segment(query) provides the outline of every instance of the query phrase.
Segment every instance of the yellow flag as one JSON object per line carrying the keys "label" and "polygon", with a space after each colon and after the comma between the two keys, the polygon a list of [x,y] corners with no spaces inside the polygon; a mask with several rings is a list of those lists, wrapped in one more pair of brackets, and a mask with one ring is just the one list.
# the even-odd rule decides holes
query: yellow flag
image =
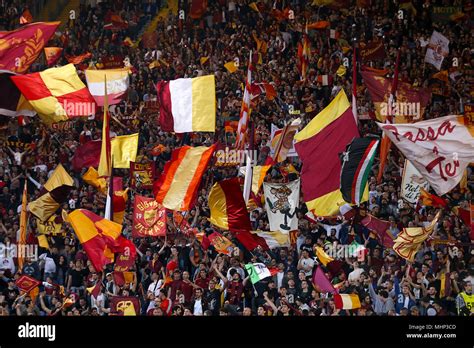
{"label": "yellow flag", "polygon": [[224,64],[224,67],[231,73],[233,73],[238,70],[238,67],[236,66],[234,61],[231,61]]}
{"label": "yellow flag", "polygon": [[209,59],[209,57],[201,57],[200,59],[200,63],[201,65],[206,63]]}
{"label": "yellow flag", "polygon": [[255,11],[258,12],[260,12],[257,6],[256,2],[253,2],[249,4],[249,7]]}
{"label": "yellow flag", "polygon": [[340,65],[336,72],[337,75],[341,77],[345,75],[346,73],[346,67],[344,65]]}
{"label": "yellow flag", "polygon": [[138,139],[139,133],[134,134],[121,136],[116,137],[111,140],[112,147],[113,167],[116,168],[130,168],[130,161],[136,162],[138,143]]}
{"label": "yellow flag", "polygon": [[106,194],[107,189],[106,191],[107,184],[105,179],[104,178],[100,178],[98,172],[93,167],[89,167],[89,168],[86,172],[82,177],[83,180],[87,183],[98,189],[102,193]]}
{"label": "yellow flag", "polygon": [[37,236],[39,246],[43,248],[49,249],[49,244],[46,236],[47,235],[41,234]]}
{"label": "yellow flag", "polygon": [[325,266],[329,263],[335,260],[329,256],[321,247],[316,247],[316,255],[319,261]]}

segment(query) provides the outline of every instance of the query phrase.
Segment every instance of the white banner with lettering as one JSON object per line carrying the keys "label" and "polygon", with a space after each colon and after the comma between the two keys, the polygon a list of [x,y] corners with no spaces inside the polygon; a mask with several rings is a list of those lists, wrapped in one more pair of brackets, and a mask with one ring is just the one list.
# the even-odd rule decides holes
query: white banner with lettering
{"label": "white banner with lettering", "polygon": [[460,181],[466,168],[470,162],[474,162],[474,127],[465,125],[465,117],[452,115],[411,124],[392,124],[376,123],[430,184],[438,195],[443,195],[455,187]]}
{"label": "white banner with lettering", "polygon": [[405,160],[405,163],[403,173],[402,182],[401,197],[411,204],[416,204],[419,198],[420,194],[420,189],[422,188],[428,191],[429,187],[429,183],[420,173],[409,160]]}

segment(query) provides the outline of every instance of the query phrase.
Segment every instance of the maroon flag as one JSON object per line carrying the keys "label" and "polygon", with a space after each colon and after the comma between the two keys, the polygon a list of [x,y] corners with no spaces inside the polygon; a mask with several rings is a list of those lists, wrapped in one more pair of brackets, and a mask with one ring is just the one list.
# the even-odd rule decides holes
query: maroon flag
{"label": "maroon flag", "polygon": [[315,286],[319,287],[320,291],[320,292],[333,293],[331,294],[337,293],[337,291],[330,282],[328,278],[326,276],[321,267],[318,266],[314,272],[313,275],[312,281]]}
{"label": "maroon flag", "polygon": [[100,158],[101,146],[102,142],[99,140],[94,141],[90,141],[82,145],[77,148],[72,159],[72,165],[75,171],[80,171],[82,168],[93,167],[97,168],[99,164]]}
{"label": "maroon flag", "polygon": [[359,51],[361,59],[364,61],[375,60],[382,60],[386,58],[386,55],[384,45],[382,40],[377,40],[379,41],[370,41],[367,43],[361,42]]}
{"label": "maroon flag", "polygon": [[189,16],[194,19],[198,19],[202,17],[207,10],[208,2],[207,0],[192,0],[191,2]]}
{"label": "maroon flag", "polygon": [[0,70],[7,70],[22,74],[26,72],[34,61],[36,60],[49,40],[56,30],[60,22],[39,22],[28,24],[16,30],[5,32],[0,32]]}
{"label": "maroon flag", "polygon": [[393,238],[389,235],[387,231],[390,226],[390,222],[379,219],[369,214],[362,220],[361,219],[361,224],[366,227],[371,231],[375,233],[378,239],[384,247],[388,248],[392,248],[394,243]]}

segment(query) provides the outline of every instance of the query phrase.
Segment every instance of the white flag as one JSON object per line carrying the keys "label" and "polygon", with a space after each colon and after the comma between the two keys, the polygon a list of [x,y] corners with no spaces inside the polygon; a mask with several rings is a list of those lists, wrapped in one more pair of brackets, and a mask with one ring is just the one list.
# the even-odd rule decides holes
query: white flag
{"label": "white flag", "polygon": [[416,204],[419,198],[420,194],[420,189],[422,188],[428,192],[429,187],[429,183],[427,181],[413,165],[410,161],[406,160],[405,159],[405,163],[402,178],[402,182],[401,197],[411,204]]}
{"label": "white flag", "polygon": [[271,231],[279,231],[289,233],[289,231],[298,229],[298,219],[296,213],[296,211],[299,205],[300,179],[298,179],[289,183],[264,183],[265,204]]}
{"label": "white flag", "polygon": [[449,53],[449,40],[444,36],[440,32],[434,31],[430,39],[426,53],[425,57],[425,61],[435,66],[440,71],[443,60]]}
{"label": "white flag", "polygon": [[446,116],[440,118],[409,124],[390,124],[376,123],[429,183],[438,195],[443,195],[455,187],[460,181],[466,168],[470,162],[474,162],[474,126],[466,126],[464,116]]}

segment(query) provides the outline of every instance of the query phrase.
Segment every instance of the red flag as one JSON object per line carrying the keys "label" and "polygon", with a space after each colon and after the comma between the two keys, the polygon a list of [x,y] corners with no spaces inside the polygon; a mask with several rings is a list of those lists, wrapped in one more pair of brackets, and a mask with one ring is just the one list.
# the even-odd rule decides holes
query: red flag
{"label": "red flag", "polygon": [[93,167],[97,168],[99,164],[101,148],[101,140],[96,140],[94,141],[90,141],[78,147],[75,152],[72,159],[72,166],[75,171],[79,171],[83,168],[88,167]]}
{"label": "red flag", "polygon": [[34,289],[37,286],[41,284],[41,282],[27,275],[23,275],[15,281],[15,285],[21,290],[27,293]]}
{"label": "red flag", "polygon": [[7,70],[22,74],[26,72],[39,55],[50,38],[56,30],[60,22],[40,22],[28,24],[16,30],[5,32],[0,32],[0,70]]}
{"label": "red flag", "polygon": [[159,204],[155,199],[137,195],[135,196],[133,215],[132,236],[135,237],[143,237],[152,236],[157,237],[166,235],[166,209]]}

